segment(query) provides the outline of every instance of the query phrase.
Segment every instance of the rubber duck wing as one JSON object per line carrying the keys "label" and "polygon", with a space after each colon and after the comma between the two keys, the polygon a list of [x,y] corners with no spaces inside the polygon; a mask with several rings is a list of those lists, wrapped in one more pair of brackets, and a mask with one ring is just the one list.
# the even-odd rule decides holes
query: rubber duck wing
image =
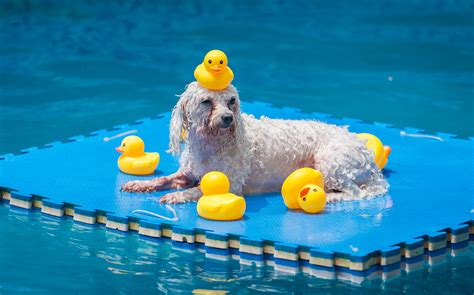
{"label": "rubber duck wing", "polygon": [[146,157],[137,158],[133,160],[133,167],[138,168],[143,167],[147,167],[154,164],[155,160],[153,157],[145,156]]}
{"label": "rubber duck wing", "polygon": [[233,77],[234,79],[234,74],[230,67],[227,67],[228,70],[232,81]]}
{"label": "rubber duck wing", "polygon": [[219,211],[222,206],[222,204],[213,202],[208,202],[206,205],[207,211],[214,212]]}

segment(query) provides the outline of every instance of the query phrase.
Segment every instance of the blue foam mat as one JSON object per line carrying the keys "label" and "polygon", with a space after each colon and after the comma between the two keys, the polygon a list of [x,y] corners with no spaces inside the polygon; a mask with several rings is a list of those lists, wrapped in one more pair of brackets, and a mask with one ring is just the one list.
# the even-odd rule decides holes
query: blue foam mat
{"label": "blue foam mat", "polygon": [[[101,129],[90,136],[75,137],[65,143],[55,142],[38,149],[25,149],[21,155],[0,156],[0,187],[45,198],[50,202],[59,204],[68,203],[90,211],[99,210],[124,218],[133,217],[143,220],[191,229],[197,229],[273,242],[282,242],[330,252],[364,255],[447,228],[455,227],[464,222],[472,222],[474,199],[474,167],[473,163],[474,145],[473,139],[458,139],[449,134],[436,134],[441,140],[400,135],[400,130],[383,123],[367,124],[355,119],[337,119],[324,114],[306,114],[290,108],[275,108],[263,103],[243,103],[243,110],[248,113],[276,118],[301,119],[316,119],[340,125],[349,125],[351,131],[373,133],[393,149],[385,174],[391,186],[388,195],[369,200],[330,204],[322,214],[312,215],[297,211],[289,211],[284,205],[279,193],[246,197],[247,210],[242,221],[222,222],[206,220],[197,216],[196,203],[173,205],[180,220],[174,222],[132,213],[135,209],[146,210],[171,217],[171,213],[156,200],[166,192],[139,194],[120,192],[120,185],[130,180],[151,178],[127,175],[118,171],[116,163],[118,155],[113,149],[120,144],[121,138],[106,141],[102,139],[130,130],[137,130],[137,134],[145,140],[147,151],[160,151],[161,161],[157,171],[153,177],[170,174],[178,169],[177,159],[165,153],[168,142],[169,113],[150,119],[145,119],[129,125],[121,125],[109,131]],[[408,127],[405,132],[418,134],[422,131]]]}

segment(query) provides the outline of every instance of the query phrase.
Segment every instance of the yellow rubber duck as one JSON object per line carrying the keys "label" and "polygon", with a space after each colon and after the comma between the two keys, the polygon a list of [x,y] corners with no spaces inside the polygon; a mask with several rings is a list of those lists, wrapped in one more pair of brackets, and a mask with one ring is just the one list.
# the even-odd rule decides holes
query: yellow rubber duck
{"label": "yellow rubber duck", "polygon": [[386,165],[388,161],[389,154],[391,153],[391,147],[383,145],[379,138],[371,134],[367,133],[359,133],[361,134],[357,134],[357,137],[365,141],[366,147],[374,152],[374,160],[377,166],[381,169],[383,169]]}
{"label": "yellow rubber duck", "polygon": [[302,190],[300,191],[298,201],[300,206],[305,212],[312,213],[317,213],[322,212],[324,208],[326,203],[326,195],[324,190],[319,186],[310,184],[305,186],[304,186]]}
{"label": "yellow rubber duck", "polygon": [[284,182],[281,189],[281,193],[283,197],[285,205],[290,209],[302,209],[306,212],[311,213],[317,213],[322,211],[326,203],[326,196],[324,190],[324,179],[322,174],[320,171],[310,168],[305,167],[296,170],[287,177]]}
{"label": "yellow rubber duck", "polygon": [[155,170],[158,165],[160,158],[159,154],[155,152],[153,153],[145,153],[145,146],[143,141],[140,137],[136,136],[126,136],[122,141],[120,146],[116,148],[116,151],[123,153],[118,159],[117,163],[120,170],[125,173],[135,175],[146,175],[154,173]]}
{"label": "yellow rubber duck", "polygon": [[204,87],[211,90],[222,90],[228,87],[234,77],[232,70],[228,66],[228,61],[227,57],[225,53],[219,50],[210,50],[204,58],[203,63],[197,66],[194,72],[194,75],[199,84]]}
{"label": "yellow rubber duck", "polygon": [[246,208],[246,203],[244,198],[231,193],[229,193],[230,185],[229,179],[224,173],[217,171],[213,171],[204,175],[201,180],[200,187],[203,195],[199,200],[197,204],[197,211],[200,217],[212,220],[227,221],[240,219],[244,215]]}

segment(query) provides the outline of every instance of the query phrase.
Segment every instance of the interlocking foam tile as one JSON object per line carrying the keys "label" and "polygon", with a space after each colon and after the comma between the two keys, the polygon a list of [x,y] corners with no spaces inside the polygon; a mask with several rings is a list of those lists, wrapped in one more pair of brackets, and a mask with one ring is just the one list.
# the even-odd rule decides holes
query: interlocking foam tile
{"label": "interlocking foam tile", "polygon": [[[302,113],[292,108],[277,108],[261,103],[243,103],[243,110],[248,113],[276,118],[299,119],[315,119],[340,125],[349,125],[350,131],[373,133],[393,149],[385,174],[391,186],[388,195],[368,200],[329,204],[322,214],[312,215],[297,211],[289,211],[285,206],[279,193],[251,196],[246,196],[247,210],[242,220],[229,222],[210,221],[198,217],[195,203],[172,205],[179,218],[176,222],[131,212],[135,210],[145,210],[172,217],[172,212],[156,200],[166,192],[139,194],[120,192],[120,185],[130,180],[145,179],[173,173],[178,169],[178,160],[165,153],[168,142],[169,113],[153,118],[144,119],[129,125],[121,125],[108,130],[99,130],[88,136],[76,136],[65,142],[55,142],[38,149],[32,148],[24,150],[20,154],[0,156],[0,188],[4,188],[3,199],[14,206],[26,208],[41,208],[44,214],[59,216],[72,216],[77,222],[106,224],[108,228],[124,231],[133,230],[152,238],[168,237],[173,239],[173,247],[188,250],[204,248],[208,257],[225,259],[229,257],[240,259],[243,264],[274,265],[278,270],[293,272],[299,269],[320,277],[345,279],[357,282],[378,277],[387,279],[398,274],[401,268],[409,272],[423,261],[434,264],[448,246],[455,250],[466,247],[472,238],[474,198],[473,139],[457,139],[450,134],[427,135],[417,128],[395,129],[384,123],[369,124],[350,118],[338,119],[325,114]],[[147,151],[160,151],[161,161],[155,175],[144,177],[126,175],[118,171],[116,162],[119,155],[113,150],[122,140],[112,136],[133,131],[145,140]]]}

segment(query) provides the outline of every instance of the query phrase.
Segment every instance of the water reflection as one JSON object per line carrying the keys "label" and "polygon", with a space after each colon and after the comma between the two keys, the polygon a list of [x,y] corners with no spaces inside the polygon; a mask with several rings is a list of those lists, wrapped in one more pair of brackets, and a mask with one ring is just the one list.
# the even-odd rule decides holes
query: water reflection
{"label": "water reflection", "polygon": [[[121,290],[126,293],[146,292],[152,290],[166,293],[175,293],[182,292],[198,294],[209,291],[226,292],[240,292],[244,289],[250,292],[268,292],[275,293],[329,291],[377,293],[408,292],[425,288],[432,291],[437,291],[436,286],[450,284],[456,291],[467,291],[471,286],[465,274],[472,270],[474,259],[473,249],[458,259],[448,258],[447,262],[441,265],[424,269],[389,282],[374,282],[361,286],[339,281],[330,281],[318,279],[302,273],[295,276],[276,272],[270,267],[259,268],[248,266],[241,266],[237,260],[221,261],[206,259],[204,254],[197,251],[190,253],[173,250],[169,240],[149,240],[140,238],[135,234],[124,234],[107,230],[103,227],[90,227],[75,223],[69,219],[62,220],[45,217],[39,214],[25,214],[0,205],[0,215],[8,216],[0,228],[0,237],[15,237],[15,239],[0,239],[0,269],[11,269],[10,265],[16,265],[12,272],[0,272],[0,282],[8,282],[10,290],[23,290],[29,288],[37,290],[65,290],[69,286],[89,292],[96,292],[107,286],[108,290]],[[33,272],[36,278],[27,281],[19,279],[18,273],[28,274]],[[390,206],[391,200],[387,198],[377,206],[381,211]],[[77,278],[89,283],[77,284]],[[31,246],[31,237],[34,237],[35,247]]]}

